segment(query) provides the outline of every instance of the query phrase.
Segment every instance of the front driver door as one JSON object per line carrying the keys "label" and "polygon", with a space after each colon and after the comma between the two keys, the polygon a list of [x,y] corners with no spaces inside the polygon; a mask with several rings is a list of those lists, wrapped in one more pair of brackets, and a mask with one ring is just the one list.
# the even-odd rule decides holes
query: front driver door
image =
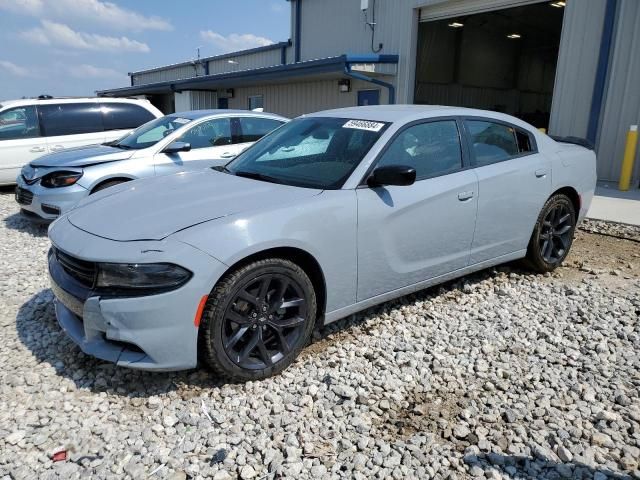
{"label": "front driver door", "polygon": [[176,173],[182,171],[199,169],[226,164],[237,155],[237,146],[234,142],[231,127],[231,118],[215,118],[194,125],[178,138],[173,140],[188,143],[192,146],[190,151],[169,154],[161,152],[155,155],[155,169],[157,175]]}
{"label": "front driver door", "polygon": [[406,128],[397,135],[382,154],[376,166],[404,165],[416,168],[417,180],[412,186],[361,187],[357,189],[358,205],[358,302],[363,300],[449,273],[467,266],[474,231],[477,203],[477,177],[473,171],[466,168],[457,120],[449,118],[415,124]]}

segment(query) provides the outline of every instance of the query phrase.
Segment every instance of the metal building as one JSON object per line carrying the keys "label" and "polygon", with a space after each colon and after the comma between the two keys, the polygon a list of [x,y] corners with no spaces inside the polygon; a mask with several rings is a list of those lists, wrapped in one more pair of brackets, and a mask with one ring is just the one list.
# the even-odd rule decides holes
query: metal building
{"label": "metal building", "polygon": [[[553,134],[583,137],[595,144],[598,155],[598,175],[601,180],[618,181],[628,127],[640,123],[640,0],[291,0],[291,40],[273,45],[131,73],[131,86],[97,92],[106,96],[146,95],[164,112],[203,108],[260,108],[291,117],[321,109],[380,103],[413,103],[458,105],[496,110],[516,115]],[[640,180],[640,159],[636,159],[632,185],[637,187]]]}

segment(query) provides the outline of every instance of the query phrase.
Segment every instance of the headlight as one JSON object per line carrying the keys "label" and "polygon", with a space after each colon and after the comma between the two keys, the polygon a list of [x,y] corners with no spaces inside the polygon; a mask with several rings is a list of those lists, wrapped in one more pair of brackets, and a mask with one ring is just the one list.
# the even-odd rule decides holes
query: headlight
{"label": "headlight", "polygon": [[75,184],[82,176],[83,172],[59,171],[47,174],[43,177],[41,182],[42,186],[49,188],[54,188],[68,186]]}
{"label": "headlight", "polygon": [[99,263],[96,286],[100,288],[107,288],[129,290],[133,290],[139,293],[143,290],[169,290],[177,288],[187,282],[192,276],[191,272],[177,265],[166,263],[144,264],[131,264]]}

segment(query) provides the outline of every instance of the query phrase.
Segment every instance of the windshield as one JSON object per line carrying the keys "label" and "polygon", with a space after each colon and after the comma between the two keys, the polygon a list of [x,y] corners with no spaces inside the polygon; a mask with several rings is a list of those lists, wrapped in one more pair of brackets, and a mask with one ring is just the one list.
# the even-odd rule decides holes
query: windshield
{"label": "windshield", "polygon": [[312,117],[294,120],[279,128],[259,141],[229,164],[225,169],[230,173],[272,182],[303,187],[323,189],[339,189],[387,127],[388,123],[325,117]]}
{"label": "windshield", "polygon": [[152,146],[167,136],[191,121],[190,119],[172,116],[165,116],[149,122],[139,127],[118,141],[111,145],[115,147],[127,149],[143,149]]}

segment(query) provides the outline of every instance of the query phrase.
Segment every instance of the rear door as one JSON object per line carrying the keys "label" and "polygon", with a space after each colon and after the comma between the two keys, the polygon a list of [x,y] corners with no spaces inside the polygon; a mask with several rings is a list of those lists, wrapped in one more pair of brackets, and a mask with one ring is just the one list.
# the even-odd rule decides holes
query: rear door
{"label": "rear door", "polygon": [[22,166],[47,153],[46,139],[41,136],[36,106],[30,105],[10,108],[0,113],[0,184],[9,184],[15,182]]}
{"label": "rear door", "polygon": [[477,204],[477,178],[473,170],[469,169],[460,133],[460,123],[452,118],[422,122],[406,127],[394,137],[380,157],[376,166],[399,165],[415,168],[417,175],[416,183],[409,186],[362,187],[357,189],[358,205],[358,302],[363,300],[455,271],[467,266],[474,229]]}
{"label": "rear door", "polygon": [[464,124],[472,162],[479,181],[478,214],[475,233],[471,251],[470,264],[474,264],[511,254],[526,249],[538,215],[551,192],[551,163],[545,156],[538,152],[534,135],[519,127],[492,119],[472,117],[464,119]]}
{"label": "rear door", "polygon": [[231,118],[223,117],[203,121],[191,127],[178,138],[174,140],[191,144],[191,151],[168,154],[161,152],[155,155],[154,159],[157,175],[169,174],[187,170],[198,169],[227,164],[236,154],[237,145],[234,145],[234,139],[232,133]]}
{"label": "rear door", "polygon": [[73,103],[54,103],[42,104],[38,107],[40,116],[43,133],[46,137],[49,152],[54,152],[76,147],[104,143],[105,135],[100,105],[97,101],[87,102]]}

